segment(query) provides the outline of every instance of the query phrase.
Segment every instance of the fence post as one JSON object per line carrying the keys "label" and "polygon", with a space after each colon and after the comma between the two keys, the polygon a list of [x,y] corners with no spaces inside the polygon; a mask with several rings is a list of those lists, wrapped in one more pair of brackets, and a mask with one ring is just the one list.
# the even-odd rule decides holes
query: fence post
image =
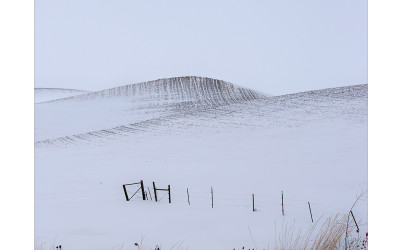
{"label": "fence post", "polygon": [[355,218],[351,209],[350,212],[352,216],[357,228],[357,232],[359,232],[359,228]]}
{"label": "fence post", "polygon": [[171,203],[171,198],[170,185],[168,185],[168,189],[169,199],[169,203]]}
{"label": "fence post", "polygon": [[143,200],[146,200],[144,188],[143,181],[142,179],[140,182],[141,187],[142,195]]}
{"label": "fence post", "polygon": [[311,217],[312,222],[313,222],[313,218],[311,209],[310,204],[310,202],[308,202],[309,209]]}
{"label": "fence post", "polygon": [[254,194],[252,194],[253,208],[253,213],[255,211],[254,202]]}
{"label": "fence post", "polygon": [[211,185],[211,191],[212,205],[212,209],[213,207],[213,189]]}
{"label": "fence post", "polygon": [[282,214],[284,217],[284,209],[283,196],[283,190],[282,192]]}
{"label": "fence post", "polygon": [[149,196],[150,194],[151,201],[152,199],[152,198],[150,190],[148,186],[147,185]]}
{"label": "fence post", "polygon": [[188,203],[190,205],[189,192],[187,187],[187,191]]}
{"label": "fence post", "polygon": [[154,190],[155,200],[157,203],[157,194],[154,180],[153,182],[153,186]]}
{"label": "fence post", "polygon": [[126,201],[129,201],[129,196],[128,198],[127,192],[124,184],[123,186],[124,193],[125,195]]}

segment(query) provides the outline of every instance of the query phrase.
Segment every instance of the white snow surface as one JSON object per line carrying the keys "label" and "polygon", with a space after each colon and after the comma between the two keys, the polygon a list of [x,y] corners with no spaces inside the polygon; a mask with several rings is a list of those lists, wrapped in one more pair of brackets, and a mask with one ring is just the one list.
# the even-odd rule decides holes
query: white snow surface
{"label": "white snow surface", "polygon": [[76,139],[96,131],[121,126],[131,126],[144,123],[158,119],[167,119],[171,116],[185,114],[189,112],[219,107],[256,99],[265,98],[267,95],[254,91],[239,87],[224,81],[200,77],[175,77],[124,86],[56,100],[49,103],[40,103],[35,106],[35,122],[40,125],[35,126],[35,141],[43,141],[60,137],[75,135],[72,139]]}
{"label": "white snow surface", "polygon": [[79,90],[71,89],[51,88],[35,88],[34,92],[35,94],[35,103],[45,102],[54,100],[62,98],[70,97],[76,95],[78,95],[88,93],[88,91]]}
{"label": "white snow surface", "polygon": [[[312,91],[273,97],[214,79],[195,77],[185,77],[160,80],[91,93],[35,105],[35,245],[43,244],[44,249],[59,243],[66,249],[138,249],[133,243],[143,240],[146,247],[161,245],[161,249],[179,249],[213,249],[264,248],[273,247],[286,223],[304,230],[312,225],[307,201],[311,204],[314,220],[331,216],[337,213],[347,214],[358,194],[367,189],[367,84]],[[144,180],[145,189],[149,188],[153,197],[152,182],[160,189],[171,185],[171,205],[165,192],[159,191],[160,202],[140,200],[138,194],[130,201],[125,200],[122,185]],[[363,199],[352,209],[363,232],[367,231],[367,201]],[[255,206],[258,211],[253,212],[251,194],[255,194]],[[284,216],[282,216],[281,197],[282,190],[284,194]],[[214,193],[214,208],[211,208],[211,185]],[[136,186],[127,186],[131,195],[137,190]],[[187,187],[190,194],[190,206],[187,201]]]}

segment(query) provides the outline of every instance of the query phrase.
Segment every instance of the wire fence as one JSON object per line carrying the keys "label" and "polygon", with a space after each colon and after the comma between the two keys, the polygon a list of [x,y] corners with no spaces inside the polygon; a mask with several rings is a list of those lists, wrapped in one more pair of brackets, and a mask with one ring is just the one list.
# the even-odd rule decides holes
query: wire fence
{"label": "wire fence", "polygon": [[[276,213],[297,215],[310,217],[312,222],[312,213],[319,215],[325,214],[330,215],[335,215],[339,213],[345,214],[349,212],[348,210],[316,202],[291,198],[285,196],[283,200],[281,195],[255,194],[255,199],[252,193],[240,193],[218,192],[208,192],[190,191],[188,188],[184,193],[172,192],[172,203],[176,204],[187,205],[193,207],[202,207],[232,209],[245,208],[249,211],[268,211]],[[83,205],[102,204],[112,203],[116,204],[121,203],[124,199],[121,187],[103,187],[96,189],[87,189],[67,191],[35,193],[35,203],[38,205],[46,205],[69,204]],[[137,189],[126,190],[132,202],[155,202],[154,195],[150,191],[155,192],[148,187],[144,192],[146,200],[143,200],[142,193]],[[168,202],[168,193],[162,193],[157,202]],[[309,201],[312,205],[309,207]],[[285,212],[283,213],[283,207]]]}

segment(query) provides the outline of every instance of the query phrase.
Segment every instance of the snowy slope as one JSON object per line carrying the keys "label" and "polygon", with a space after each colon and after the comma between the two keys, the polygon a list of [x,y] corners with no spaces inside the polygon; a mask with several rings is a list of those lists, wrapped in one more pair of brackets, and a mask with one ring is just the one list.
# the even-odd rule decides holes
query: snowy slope
{"label": "snowy slope", "polygon": [[88,91],[79,90],[71,89],[50,88],[35,88],[35,103],[45,102],[67,97],[71,97],[71,96],[83,94],[88,93]]}
{"label": "snowy slope", "polygon": [[[107,90],[54,102],[37,104],[36,109],[35,132],[41,131],[40,139],[35,142],[35,235],[37,244],[44,243],[45,248],[60,243],[67,249],[138,249],[132,244],[142,239],[149,246],[161,245],[163,249],[169,249],[175,244],[192,249],[237,249],[243,246],[261,249],[273,246],[285,223],[305,229],[312,225],[307,201],[311,203],[314,218],[348,212],[358,193],[367,189],[367,84],[270,97],[232,85],[218,87],[218,81],[205,78],[187,78],[182,88],[172,91],[170,87],[162,90],[163,82],[169,82],[170,86],[181,81],[177,78],[171,80],[160,80],[155,86],[143,84],[120,87],[123,91]],[[172,204],[168,204],[166,195],[160,191],[161,202],[134,200],[126,202],[121,184],[135,182],[144,180],[145,187],[151,188],[153,180],[160,189],[171,185]],[[367,211],[366,200],[361,200],[353,210],[363,233],[367,230]],[[196,83],[189,79],[205,79],[204,91],[196,95]],[[281,212],[281,191],[284,191],[285,217]],[[251,196],[254,192],[257,212],[252,212]],[[214,191],[214,208],[211,208],[211,184]],[[189,188],[191,205],[187,203],[187,188]],[[133,193],[137,190],[130,187],[129,192]],[[254,244],[249,231],[250,227],[254,240]],[[60,113],[69,115],[56,116]]]}
{"label": "snowy slope", "polygon": [[35,141],[43,141],[60,137],[88,133],[113,127],[146,122],[152,120],[202,109],[207,109],[263,98],[267,96],[258,92],[239,87],[224,81],[199,77],[177,77],[135,84],[56,100],[49,103],[36,104],[35,122],[40,124],[35,127]]}
{"label": "snowy slope", "polygon": [[68,97],[58,101],[75,100],[85,101],[89,99],[104,98],[116,98],[124,97],[136,103],[140,103],[143,106],[149,106],[183,104],[192,104],[193,106],[204,105],[210,106],[227,104],[236,102],[256,99],[264,96],[264,94],[248,89],[240,87],[224,81],[205,77],[189,76],[181,77],[165,78],[152,81],[128,85],[90,93],[85,95]]}

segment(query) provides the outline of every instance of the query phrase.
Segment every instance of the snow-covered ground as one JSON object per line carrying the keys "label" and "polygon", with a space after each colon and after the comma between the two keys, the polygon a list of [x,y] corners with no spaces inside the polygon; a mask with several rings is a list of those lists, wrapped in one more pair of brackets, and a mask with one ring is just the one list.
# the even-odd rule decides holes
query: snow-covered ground
{"label": "snow-covered ground", "polygon": [[50,88],[49,88],[35,88],[35,103],[45,102],[67,97],[88,93],[88,91],[79,90],[71,89]]}
{"label": "snow-covered ground", "polygon": [[[312,225],[307,201],[311,204],[314,219],[331,216],[339,212],[347,214],[358,194],[367,189],[367,85],[360,85],[312,91],[274,97],[210,78],[187,77],[160,80],[91,93],[35,105],[35,236],[37,245],[43,244],[43,249],[60,244],[67,249],[138,249],[134,244],[143,238],[144,244],[150,246],[161,245],[162,249],[170,249],[175,243],[183,249],[236,249],[242,246],[261,249],[273,246],[285,224],[305,229]],[[153,180],[159,189],[171,185],[171,205],[165,192],[159,191],[160,202],[135,198],[129,202],[125,200],[122,184],[141,181],[151,190]],[[367,230],[367,201],[363,199],[352,209],[363,234]],[[255,194],[255,206],[258,211],[253,212],[251,194]],[[214,208],[211,208],[211,185],[214,193]],[[281,191],[284,195],[284,216],[282,216]],[[134,193],[137,188],[129,186],[127,191]],[[190,194],[190,206],[187,201],[187,187]]]}

